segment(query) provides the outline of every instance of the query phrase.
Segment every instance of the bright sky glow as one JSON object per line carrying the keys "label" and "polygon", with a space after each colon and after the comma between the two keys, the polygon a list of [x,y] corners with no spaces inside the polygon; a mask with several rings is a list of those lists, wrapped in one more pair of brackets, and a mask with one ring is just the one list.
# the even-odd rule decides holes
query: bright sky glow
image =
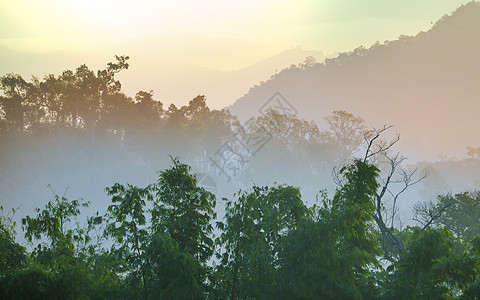
{"label": "bright sky glow", "polygon": [[[188,0],[171,1],[154,0],[0,0],[0,76],[12,71],[28,78],[33,74],[40,77],[49,73],[57,73],[67,68],[74,68],[83,63],[94,69],[101,68],[117,54],[131,56],[131,69],[120,77],[130,95],[139,89],[153,90],[176,103],[182,103],[197,93],[213,94],[213,89],[222,87],[206,87],[206,81],[215,82],[215,78],[209,78],[201,72],[201,68],[224,70],[240,69],[289,49],[300,46],[304,49],[321,51],[327,55],[352,50],[361,45],[368,47],[377,41],[394,40],[401,34],[413,35],[429,29],[433,22],[466,2],[466,0],[293,0],[245,0],[241,1],[209,0],[202,1]],[[270,77],[272,70],[249,82],[239,82],[238,90],[211,98],[215,107],[228,104],[248,91],[248,87]],[[55,58],[43,63],[46,54]],[[203,88],[192,88],[193,82],[198,86]]]}
{"label": "bright sky glow", "polygon": [[11,48],[38,52],[70,49],[74,50],[89,49],[125,42],[129,39],[146,37],[153,38],[178,34],[194,35],[220,39],[237,39],[254,44],[287,48],[298,45],[327,52],[344,51],[362,44],[367,44],[384,39],[394,39],[400,34],[414,34],[421,30],[428,30],[431,21],[435,21],[445,13],[450,12],[466,1],[450,0],[407,0],[401,1],[379,0],[299,0],[295,1],[273,0],[260,1],[256,0],[238,1],[211,0],[203,1],[101,0],[1,0],[0,5],[0,43]]}

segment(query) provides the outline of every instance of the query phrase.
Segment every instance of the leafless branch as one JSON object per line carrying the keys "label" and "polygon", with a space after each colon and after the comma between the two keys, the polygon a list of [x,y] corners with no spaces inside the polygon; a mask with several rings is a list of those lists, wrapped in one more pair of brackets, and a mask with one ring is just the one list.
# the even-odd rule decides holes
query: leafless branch
{"label": "leafless branch", "polygon": [[423,225],[422,230],[424,230],[430,226],[434,222],[443,215],[443,214],[449,207],[453,205],[453,203],[448,203],[440,207],[436,207],[431,201],[426,203],[418,204],[414,207],[415,214],[413,220],[418,222]]}
{"label": "leafless branch", "polygon": [[338,167],[334,167],[332,170],[332,178],[334,182],[338,187],[342,187],[344,183],[345,180],[344,179],[340,174],[339,169]]}
{"label": "leafless branch", "polygon": [[339,164],[339,166],[335,166],[332,170],[332,178],[334,182],[338,187],[342,187],[346,181],[346,180],[340,173],[342,166],[349,163],[349,161],[350,160],[346,159],[344,161]]}
{"label": "leafless branch", "polygon": [[[383,236],[392,242],[393,244],[400,252],[403,251],[403,243],[393,234],[392,229],[387,227],[382,213],[383,209],[383,198],[385,194],[388,190],[391,183],[394,175],[398,166],[403,162],[404,159],[405,158],[398,153],[394,156],[390,157],[383,152],[385,158],[386,158],[389,165],[389,169],[387,173],[386,178],[381,179],[382,183],[380,190],[377,194],[376,199],[376,210],[374,216],[374,218]],[[382,152],[380,152],[371,152],[378,154]],[[366,160],[368,157],[366,154]],[[389,147],[391,147],[392,143]]]}
{"label": "leafless branch", "polygon": [[[403,170],[399,170],[399,166],[404,162],[405,158],[399,153],[391,156],[388,152],[400,139],[398,133],[394,138],[389,141],[381,140],[381,135],[393,126],[384,125],[381,129],[373,129],[365,133],[364,138],[366,146],[365,154],[362,161],[379,164],[385,164],[388,166],[384,173],[385,175],[379,179],[380,187],[375,200],[375,208],[374,218],[378,227],[380,230],[384,239],[390,241],[401,253],[404,250],[403,243],[394,233],[394,222],[397,215],[397,205],[399,197],[411,186],[418,183],[425,178],[427,174],[415,179],[416,170],[409,172]],[[385,196],[387,193],[393,198],[393,205],[391,217],[385,216],[384,208]],[[398,192],[392,192],[391,186],[398,184],[403,184]],[[390,229],[385,223],[391,223]],[[387,253],[385,253],[387,259],[389,259]]]}
{"label": "leafless branch", "polygon": [[418,183],[428,177],[428,173],[426,172],[421,176],[415,180],[413,179],[416,172],[417,172],[417,168],[412,171],[408,172],[404,170],[400,170],[401,175],[402,177],[401,181],[398,181],[399,183],[402,182],[403,184],[402,188],[397,192],[396,193],[392,192],[390,188],[387,189],[389,193],[393,200],[392,208],[391,227],[395,226],[394,225],[394,221],[397,211],[397,204],[399,196],[405,192],[408,188]]}
{"label": "leafless branch", "polygon": [[372,128],[374,129],[367,131],[364,135],[364,140],[367,146],[364,157],[363,161],[366,162],[372,157],[373,157],[380,153],[388,151],[394,145],[399,141],[400,137],[398,134],[389,142],[383,141],[379,139],[382,133],[383,133],[394,126],[392,125],[389,126],[385,125],[379,129]]}

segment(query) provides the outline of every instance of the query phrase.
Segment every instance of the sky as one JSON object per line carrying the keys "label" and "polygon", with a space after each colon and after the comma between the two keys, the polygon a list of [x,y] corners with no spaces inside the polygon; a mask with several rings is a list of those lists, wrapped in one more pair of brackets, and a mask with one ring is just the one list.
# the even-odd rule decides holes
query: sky
{"label": "sky", "polygon": [[[400,1],[380,0],[264,0],[227,1],[223,0],[188,1],[134,0],[0,0],[0,72],[12,72],[40,76],[50,73],[54,73],[86,63],[94,69],[111,60],[115,54],[128,54],[132,58],[131,62],[143,67],[125,77],[127,86],[130,77],[135,77],[138,83],[143,78],[159,76],[164,83],[153,84],[153,89],[165,90],[173,102],[177,101],[175,92],[169,90],[174,80],[181,81],[200,67],[218,70],[233,70],[240,69],[284,51],[299,46],[304,49],[320,51],[331,56],[335,53],[352,50],[360,45],[369,46],[377,41],[392,40],[403,34],[412,35],[429,29],[435,21],[445,14],[449,13],[467,1],[449,0],[404,0]],[[71,66],[35,63],[35,56],[41,61],[42,57],[49,54],[70,58]],[[217,105],[223,104],[228,105],[236,99],[227,99],[223,102],[217,99]],[[29,54],[30,60],[22,59]],[[10,68],[2,69],[2,64]],[[179,93],[179,98],[187,95]],[[137,88],[141,85],[131,83]],[[243,95],[231,95],[238,98]],[[149,69],[148,65],[156,66]]]}

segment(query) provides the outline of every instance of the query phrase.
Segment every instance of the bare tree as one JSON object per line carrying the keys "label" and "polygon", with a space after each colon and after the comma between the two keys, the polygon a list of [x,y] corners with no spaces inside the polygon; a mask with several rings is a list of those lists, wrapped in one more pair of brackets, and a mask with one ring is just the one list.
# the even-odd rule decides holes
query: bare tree
{"label": "bare tree", "polygon": [[[390,141],[382,139],[382,135],[394,126],[384,126],[378,130],[374,128],[365,133],[364,140],[366,147],[363,158],[363,162],[368,162],[382,167],[383,171],[379,179],[380,183],[380,187],[375,198],[375,203],[376,209],[374,215],[375,221],[382,235],[382,246],[387,260],[393,261],[394,259],[388,250],[391,244],[400,254],[404,249],[403,241],[395,234],[395,220],[400,218],[398,215],[398,202],[401,195],[411,187],[427,177],[427,173],[417,177],[417,169],[408,171],[400,167],[406,158],[399,153],[391,154],[390,151],[395,144],[401,139],[398,133]],[[392,200],[392,204],[391,208],[387,210],[385,204],[389,195]],[[390,226],[387,226],[388,222]]]}
{"label": "bare tree", "polygon": [[373,129],[366,132],[363,137],[366,145],[366,149],[365,154],[363,160],[365,162],[370,162],[371,159],[375,159],[377,155],[381,154],[385,156],[387,151],[395,145],[400,139],[400,135],[398,134],[391,140],[388,142],[380,138],[382,134],[394,126],[392,125],[389,126],[385,125],[382,128],[378,129],[373,128]]}
{"label": "bare tree", "polygon": [[411,186],[416,184],[424,179],[428,176],[427,172],[417,178],[413,177],[417,172],[417,168],[413,169],[415,170],[409,172],[402,169],[398,171],[400,172],[401,179],[391,183],[397,184],[401,184],[401,189],[393,193],[390,188],[388,191],[393,200],[391,216],[391,227],[394,227],[394,220],[397,215],[398,211],[398,200],[399,196],[407,190]]}

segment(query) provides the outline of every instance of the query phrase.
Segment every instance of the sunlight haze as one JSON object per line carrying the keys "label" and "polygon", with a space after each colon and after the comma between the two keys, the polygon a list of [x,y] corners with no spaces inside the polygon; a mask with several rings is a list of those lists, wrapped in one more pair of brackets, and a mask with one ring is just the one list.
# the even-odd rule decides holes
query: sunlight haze
{"label": "sunlight haze", "polygon": [[[0,45],[12,50],[39,53],[59,51],[74,52],[91,50],[102,53],[117,49],[132,41],[144,39],[163,48],[167,44],[166,51],[184,46],[182,38],[170,39],[172,35],[188,38],[193,36],[200,40],[211,41],[211,51],[220,46],[224,53],[216,56],[218,60],[201,56],[191,61],[196,65],[224,70],[241,68],[295,46],[331,53],[350,50],[360,45],[368,46],[378,40],[395,39],[401,34],[415,34],[430,27],[433,22],[466,1],[381,1],[375,0],[361,1],[315,0],[291,1],[175,1],[131,1],[125,0],[75,1],[53,0],[38,1],[28,0],[5,0],[0,3]],[[229,47],[231,39],[234,45],[243,42],[243,50],[239,53]],[[176,57],[174,61],[181,62],[185,57]]]}
{"label": "sunlight haze", "polygon": [[480,135],[480,0],[252,0],[236,1],[214,0],[0,0],[0,299],[400,299],[478,299],[480,294]]}
{"label": "sunlight haze", "polygon": [[[393,40],[402,35],[414,35],[421,31],[426,31],[443,15],[452,11],[466,1],[381,1],[377,0],[359,1],[330,0],[274,1],[156,1],[102,0],[76,1],[54,0],[37,1],[31,0],[2,0],[0,4],[0,74],[17,73],[27,78],[33,75],[41,78],[48,74],[59,74],[66,67],[73,69],[84,63],[95,70],[100,69],[116,55],[130,55],[130,69],[120,74],[124,91],[132,97],[140,90],[154,90],[157,99],[182,106],[198,94],[205,94],[211,107],[218,108],[225,107],[248,92],[248,87],[268,79],[271,75],[293,64],[301,63],[307,55],[313,56],[319,61],[345,51],[350,51],[362,45],[368,47],[378,41]],[[241,76],[233,75],[232,70],[241,70],[270,58],[274,60],[267,64],[252,68]],[[218,82],[225,74],[240,78],[236,80],[230,80],[227,86]],[[275,60],[272,56],[289,51]]]}
{"label": "sunlight haze", "polygon": [[[466,1],[340,1],[336,0],[268,1],[154,1],[104,0],[76,1],[54,0],[37,1],[31,0],[2,0],[0,4],[0,73],[18,73],[28,78],[32,75],[42,77],[47,74],[61,72],[66,65],[72,69],[84,63],[94,69],[100,69],[117,54],[125,54],[131,56],[131,69],[120,76],[125,92],[133,97],[138,90],[154,90],[158,98],[181,105],[199,93],[208,96],[210,105],[217,108],[227,106],[247,92],[248,88],[270,77],[275,71],[303,61],[302,52],[284,59],[245,78],[234,87],[227,89],[213,83],[216,79],[207,73],[211,70],[225,71],[241,69],[285,51],[300,47],[309,51],[318,51],[330,57],[339,52],[350,51],[361,45],[368,47],[376,41],[392,40],[403,34],[413,35],[430,28],[432,23],[444,14],[452,11]],[[201,88],[178,86],[182,82],[193,79]],[[323,55],[310,54],[320,61],[324,59]]]}

